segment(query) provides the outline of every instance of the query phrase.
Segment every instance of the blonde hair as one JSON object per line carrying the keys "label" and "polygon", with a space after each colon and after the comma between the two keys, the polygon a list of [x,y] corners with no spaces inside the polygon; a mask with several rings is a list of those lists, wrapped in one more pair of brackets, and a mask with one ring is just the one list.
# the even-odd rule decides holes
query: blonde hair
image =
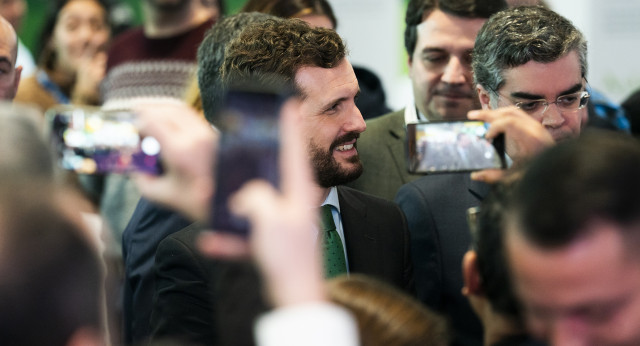
{"label": "blonde hair", "polygon": [[200,114],[204,116],[204,112],[202,103],[201,94],[199,87],[197,75],[194,75],[190,80],[185,90],[185,93],[183,99],[186,104],[190,106],[194,109]]}
{"label": "blonde hair", "polygon": [[439,346],[448,345],[449,339],[447,324],[443,317],[428,309],[419,302],[406,294],[387,284],[364,275],[352,274],[353,275],[337,277],[328,282],[328,290],[329,298],[334,302],[348,309],[357,318],[362,346],[392,345],[397,346]]}

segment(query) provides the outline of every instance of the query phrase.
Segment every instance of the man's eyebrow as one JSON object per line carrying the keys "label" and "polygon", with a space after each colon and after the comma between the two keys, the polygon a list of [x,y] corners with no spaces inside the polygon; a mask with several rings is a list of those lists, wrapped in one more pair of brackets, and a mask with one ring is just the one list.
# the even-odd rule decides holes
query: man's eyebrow
{"label": "man's eyebrow", "polygon": [[428,53],[445,53],[446,51],[445,49],[434,47],[426,47],[421,51],[423,54]]}
{"label": "man's eyebrow", "polygon": [[[525,92],[514,92],[509,95],[514,98],[533,100],[537,100],[544,99],[544,95],[532,94]],[[559,93],[556,97],[559,97],[564,95],[571,94],[577,92],[583,88],[583,84],[581,83],[576,83],[576,84],[565,90]]]}
{"label": "man's eyebrow", "polygon": [[12,63],[11,61],[8,57],[4,56],[0,56],[0,64],[3,63],[9,64],[11,67]]}
{"label": "man's eyebrow", "polygon": [[579,91],[583,88],[583,84],[581,83],[576,83],[576,84],[562,92],[557,96],[561,96],[578,92]]}
{"label": "man's eyebrow", "polygon": [[[323,105],[322,109],[325,110],[331,108],[334,104],[341,103],[343,102],[351,99],[351,97],[339,97],[341,98],[333,99],[323,104]],[[356,99],[360,94],[361,92],[359,87],[358,90],[356,94],[354,95],[353,99]]]}
{"label": "man's eyebrow", "polygon": [[534,100],[544,99],[544,95],[532,94],[525,92],[514,92],[509,95],[513,98],[523,99]]}
{"label": "man's eyebrow", "polygon": [[341,103],[349,99],[348,97],[339,97],[341,98],[333,99],[331,100],[325,103],[324,103],[322,107],[323,111],[331,108],[334,104]]}

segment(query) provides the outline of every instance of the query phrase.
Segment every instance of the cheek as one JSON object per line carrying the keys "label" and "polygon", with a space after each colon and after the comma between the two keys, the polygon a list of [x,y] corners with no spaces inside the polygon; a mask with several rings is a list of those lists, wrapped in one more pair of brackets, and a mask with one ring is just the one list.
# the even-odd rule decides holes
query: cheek
{"label": "cheek", "polygon": [[409,74],[412,81],[415,87],[425,90],[429,90],[433,88],[437,83],[439,79],[437,73],[431,69],[429,69],[422,64],[414,64],[412,68],[409,70]]}
{"label": "cheek", "polygon": [[538,338],[542,339],[546,339],[548,333],[547,333],[545,324],[543,320],[537,317],[533,316],[529,313],[525,312],[525,320],[527,327],[531,334]]}
{"label": "cheek", "polygon": [[579,112],[579,115],[580,127],[583,128],[585,127],[588,121],[588,112],[586,108]]}
{"label": "cheek", "polygon": [[69,55],[71,50],[73,46],[73,42],[72,35],[67,32],[60,32],[55,35],[53,42],[54,42],[55,50],[60,54]]}
{"label": "cheek", "polygon": [[440,81],[442,74],[442,68],[438,67],[430,66],[432,67],[423,66],[421,73],[421,82],[424,86],[425,89],[430,90],[435,88]]}
{"label": "cheek", "polygon": [[108,42],[110,35],[108,31],[101,31],[103,32],[96,33],[93,38],[93,42],[96,46],[100,46],[105,44]]}
{"label": "cheek", "polygon": [[586,109],[584,109],[572,114],[569,114],[565,116],[565,120],[567,121],[567,125],[575,132],[578,132],[586,125],[588,117],[588,113],[587,113]]}

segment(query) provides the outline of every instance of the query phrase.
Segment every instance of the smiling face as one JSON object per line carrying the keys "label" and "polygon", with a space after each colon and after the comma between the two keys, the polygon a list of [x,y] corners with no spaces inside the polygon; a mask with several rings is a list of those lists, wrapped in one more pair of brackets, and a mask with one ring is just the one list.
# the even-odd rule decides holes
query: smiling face
{"label": "smiling face", "polygon": [[[586,81],[582,77],[580,63],[577,52],[573,51],[551,63],[542,63],[531,61],[523,65],[505,70],[503,74],[505,83],[498,91],[501,96],[497,100],[491,99],[491,95],[481,87],[479,87],[480,99],[484,108],[490,108],[513,105],[518,102],[544,99],[548,102],[555,102],[558,97],[584,90]],[[555,140],[559,141],[577,136],[586,123],[587,115],[587,107],[574,111],[561,111],[555,104],[551,104],[544,113],[532,116],[537,120],[548,130]]]}
{"label": "smiling face", "polygon": [[556,345],[640,345],[640,270],[636,250],[626,243],[622,232],[638,232],[638,230],[621,230],[619,225],[604,221],[590,223],[584,236],[556,249],[544,249],[532,244],[518,231],[511,227],[507,233],[507,251],[517,293],[523,304],[529,329],[533,334]]}
{"label": "smiling face", "polygon": [[303,94],[303,101],[300,112],[303,117],[303,137],[309,139],[308,150],[316,176],[319,185],[326,188],[346,183],[355,179],[362,173],[362,166],[356,148],[356,138],[367,128],[360,112],[355,104],[355,99],[359,91],[359,86],[351,65],[345,58],[336,66],[332,68],[310,67],[303,67],[298,70],[295,76],[296,84]]}
{"label": "smiling face", "polygon": [[416,106],[421,113],[431,120],[446,119],[464,119],[470,110],[480,108],[473,84],[473,78],[471,70],[471,53],[478,32],[486,20],[463,18],[447,14],[439,10],[434,10],[417,28],[417,40],[415,49],[409,60],[409,75],[411,79]]}
{"label": "smiling face", "polygon": [[96,1],[92,0],[71,0],[63,7],[58,16],[51,42],[56,54],[56,61],[57,67],[69,72],[75,72],[84,57],[91,57],[96,54],[106,50],[106,45],[109,39],[110,31],[106,21],[105,9]]}

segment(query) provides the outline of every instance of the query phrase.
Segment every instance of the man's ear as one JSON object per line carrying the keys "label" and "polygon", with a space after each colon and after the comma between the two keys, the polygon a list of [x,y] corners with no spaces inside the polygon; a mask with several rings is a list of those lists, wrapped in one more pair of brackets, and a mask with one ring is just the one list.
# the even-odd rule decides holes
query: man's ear
{"label": "man's ear", "polygon": [[412,66],[413,62],[412,57],[410,54],[407,58],[408,74],[410,78],[412,75]]}
{"label": "man's ear", "polygon": [[476,295],[483,295],[481,285],[481,280],[478,269],[477,262],[477,255],[474,250],[470,250],[464,255],[462,264],[463,268],[463,278],[464,284],[463,289],[463,293],[465,296]]}
{"label": "man's ear", "polygon": [[13,99],[17,93],[21,77],[22,67],[23,66],[18,66],[17,68],[16,66],[14,73],[13,90],[12,92],[11,99]]}
{"label": "man's ear", "polygon": [[491,109],[491,104],[490,106],[491,99],[490,94],[484,87],[477,83],[476,87],[477,93],[483,110]]}

